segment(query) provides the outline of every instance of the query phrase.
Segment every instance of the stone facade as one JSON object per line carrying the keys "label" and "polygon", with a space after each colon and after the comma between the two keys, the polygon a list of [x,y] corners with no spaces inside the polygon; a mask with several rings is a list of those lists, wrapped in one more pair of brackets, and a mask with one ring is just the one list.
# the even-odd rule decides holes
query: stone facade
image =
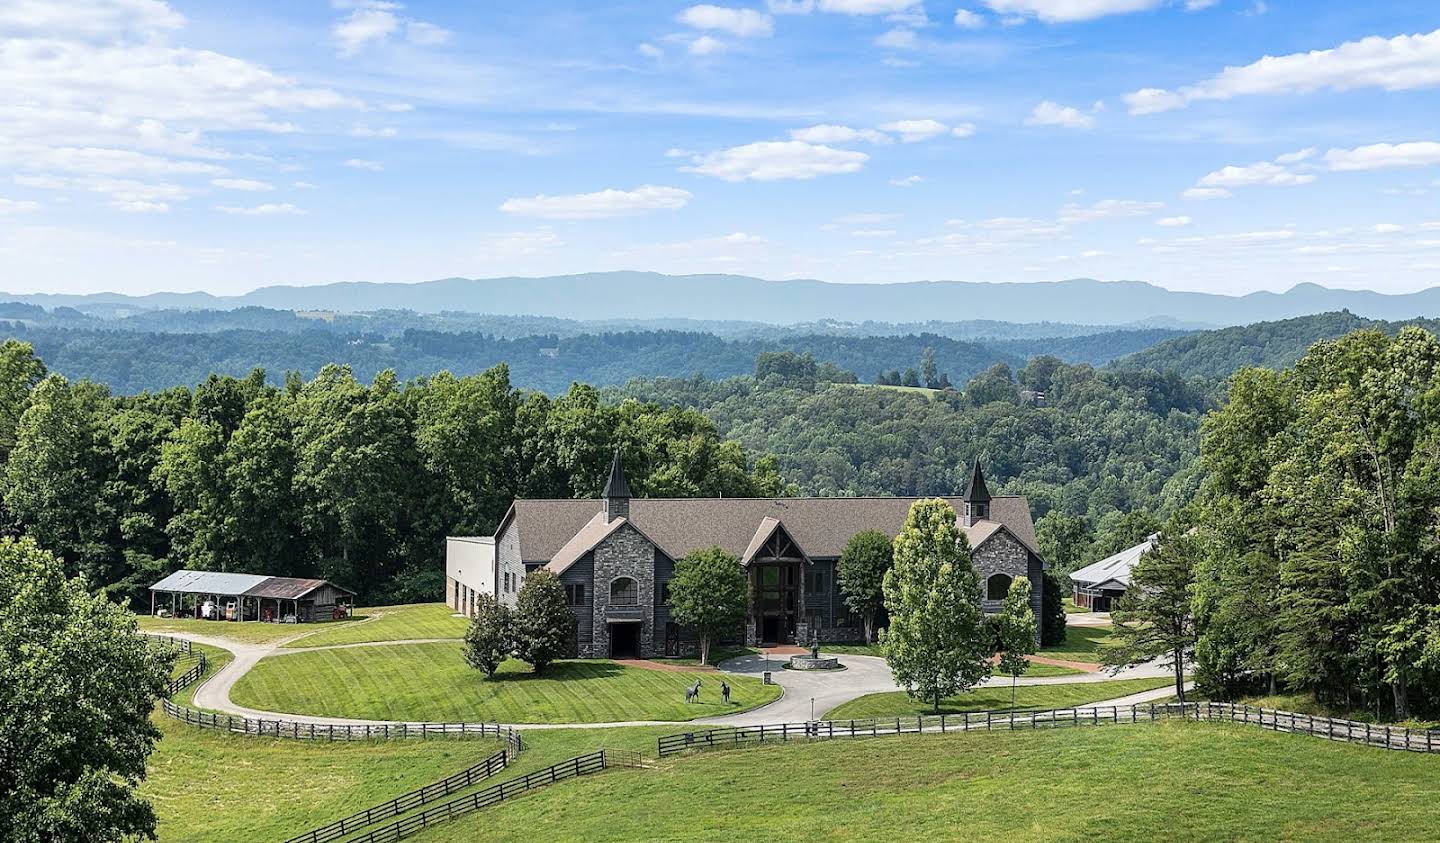
{"label": "stone facade", "polygon": [[[593,627],[588,649],[592,657],[610,657],[610,621],[633,622],[638,617],[641,628],[639,639],[639,656],[646,658],[660,654],[661,647],[657,647],[655,624],[655,546],[637,530],[627,523],[596,545],[593,551]],[[637,603],[633,606],[611,606],[611,584],[620,577],[633,578],[637,584]],[[584,656],[587,642],[581,641],[578,648]]]}
{"label": "stone facade", "polygon": [[[981,581],[982,596],[988,597],[985,590],[987,579],[996,574],[1003,574],[1012,578],[1026,577],[1030,579],[1032,589],[1030,602],[1037,621],[1037,629],[1043,618],[1043,577],[1040,564],[1032,565],[1032,555],[1025,546],[1002,529],[993,534],[977,548],[972,550],[972,563]],[[1003,600],[982,599],[985,614],[999,613]]]}

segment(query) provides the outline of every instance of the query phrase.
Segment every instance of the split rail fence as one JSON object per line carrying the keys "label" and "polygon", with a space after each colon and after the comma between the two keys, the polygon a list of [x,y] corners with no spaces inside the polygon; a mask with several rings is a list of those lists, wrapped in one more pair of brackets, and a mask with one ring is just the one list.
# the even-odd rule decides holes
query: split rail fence
{"label": "split rail fence", "polygon": [[200,679],[204,675],[207,664],[206,656],[203,652],[199,652],[195,663],[183,674],[170,680],[167,689],[167,695],[172,696]]}
{"label": "split rail fence", "polygon": [[1070,708],[1035,711],[984,711],[947,715],[770,724],[748,727],[726,727],[661,736],[658,740],[659,757],[690,751],[729,748],[779,742],[874,737],[906,734],[1035,729],[1145,722],[1177,718],[1250,724],[1276,732],[1288,732],[1400,751],[1440,752],[1440,732],[1389,726],[1226,703],[1204,702]]}
{"label": "split rail fence", "polygon": [[523,740],[519,731],[506,726],[488,723],[411,723],[346,725],[305,722],[292,720],[254,718],[199,711],[162,699],[162,710],[168,716],[187,724],[201,728],[255,736],[318,741],[350,741],[419,738],[470,737],[492,737],[505,740],[512,752],[518,754],[523,748]]}

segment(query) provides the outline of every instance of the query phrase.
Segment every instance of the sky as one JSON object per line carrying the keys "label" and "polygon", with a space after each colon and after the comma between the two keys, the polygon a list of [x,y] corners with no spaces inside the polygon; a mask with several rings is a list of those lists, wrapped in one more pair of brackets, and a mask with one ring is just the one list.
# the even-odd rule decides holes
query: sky
{"label": "sky", "polygon": [[232,295],[264,285],[552,274],[627,269],[846,282],[1137,280],[1175,289],[1237,294],[1306,283],[1404,293],[1440,283],[1440,3],[1342,0],[753,0],[707,4],[629,0],[410,0],[3,0],[0,4],[0,289],[10,292],[203,291]]}

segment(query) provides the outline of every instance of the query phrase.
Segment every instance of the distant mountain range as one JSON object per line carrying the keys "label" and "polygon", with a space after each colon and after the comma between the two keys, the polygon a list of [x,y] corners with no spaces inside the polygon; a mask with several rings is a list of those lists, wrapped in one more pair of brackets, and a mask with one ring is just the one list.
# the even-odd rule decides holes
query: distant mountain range
{"label": "distant mountain range", "polygon": [[416,283],[374,283],[346,282],[309,286],[268,286],[237,296],[216,296],[206,293],[159,293],[136,297],[112,293],[85,295],[0,293],[0,299],[119,315],[149,309],[229,309],[252,306],[289,310],[350,312],[401,309],[431,314],[444,311],[553,317],[582,320],[657,319],[727,320],[779,324],[828,320],[908,322],[980,320],[1081,323],[1110,326],[1135,323],[1151,326],[1230,326],[1342,310],[1373,319],[1398,320],[1440,315],[1440,286],[1401,296],[1300,284],[1283,293],[1259,292],[1241,296],[1172,291],[1141,281],[1104,282],[1088,279],[1025,283],[927,282],[843,284],[811,280],[774,281],[735,275],[671,275],[624,271],[534,278],[447,279]]}

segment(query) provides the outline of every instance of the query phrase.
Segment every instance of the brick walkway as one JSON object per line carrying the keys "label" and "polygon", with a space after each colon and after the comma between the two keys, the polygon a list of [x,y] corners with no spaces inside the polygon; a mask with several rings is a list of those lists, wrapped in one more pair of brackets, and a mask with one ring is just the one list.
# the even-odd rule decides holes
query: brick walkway
{"label": "brick walkway", "polygon": [[613,659],[615,663],[628,666],[668,672],[718,672],[718,668],[712,665],[703,666],[699,665],[677,664],[669,662],[644,659]]}

